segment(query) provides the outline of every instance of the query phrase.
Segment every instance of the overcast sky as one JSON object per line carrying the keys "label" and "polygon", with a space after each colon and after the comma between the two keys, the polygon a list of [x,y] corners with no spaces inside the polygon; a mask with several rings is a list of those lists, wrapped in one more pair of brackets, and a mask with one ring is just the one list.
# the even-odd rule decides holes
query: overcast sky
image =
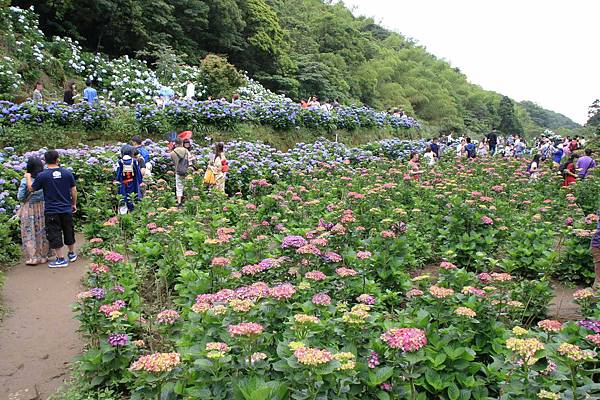
{"label": "overcast sky", "polygon": [[546,108],[559,112],[580,123],[586,122],[588,107],[596,98],[600,98],[600,51],[598,47],[598,37],[600,33],[600,0],[375,0],[342,0],[358,14],[372,17],[384,26],[414,39],[431,53],[446,60],[466,74],[470,81],[480,85],[485,89],[497,91],[517,100],[531,100]]}

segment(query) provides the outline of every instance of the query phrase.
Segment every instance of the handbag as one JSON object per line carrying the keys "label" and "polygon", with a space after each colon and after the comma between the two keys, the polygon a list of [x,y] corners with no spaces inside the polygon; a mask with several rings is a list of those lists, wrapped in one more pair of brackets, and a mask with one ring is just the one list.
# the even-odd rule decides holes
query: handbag
{"label": "handbag", "polygon": [[9,220],[20,221],[22,215],[22,211],[25,206],[26,206],[33,195],[33,192],[29,192],[31,193],[28,193],[25,199],[21,205],[21,206]]}
{"label": "handbag", "polygon": [[208,185],[215,185],[216,183],[216,178],[214,173],[210,167],[208,167],[205,173],[204,177],[203,182]]}

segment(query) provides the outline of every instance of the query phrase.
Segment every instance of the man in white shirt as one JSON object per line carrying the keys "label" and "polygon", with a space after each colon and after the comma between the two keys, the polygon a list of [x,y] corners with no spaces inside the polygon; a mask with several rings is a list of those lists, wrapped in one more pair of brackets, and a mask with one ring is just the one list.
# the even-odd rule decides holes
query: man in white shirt
{"label": "man in white shirt", "polygon": [[195,95],[195,87],[194,83],[190,80],[187,81],[187,82],[185,99],[189,100],[193,100]]}

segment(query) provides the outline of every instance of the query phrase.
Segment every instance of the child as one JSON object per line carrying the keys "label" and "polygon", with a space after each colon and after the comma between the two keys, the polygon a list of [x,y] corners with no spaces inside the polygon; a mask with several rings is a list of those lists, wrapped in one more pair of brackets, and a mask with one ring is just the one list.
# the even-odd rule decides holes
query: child
{"label": "child", "polygon": [[125,214],[129,211],[133,211],[134,207],[132,196],[135,195],[138,200],[142,198],[141,188],[142,180],[142,174],[137,159],[133,157],[134,153],[134,148],[126,144],[121,150],[121,157],[118,161],[117,167],[116,180],[119,185],[119,193],[122,197],[125,204],[120,206],[119,211],[121,214]]}

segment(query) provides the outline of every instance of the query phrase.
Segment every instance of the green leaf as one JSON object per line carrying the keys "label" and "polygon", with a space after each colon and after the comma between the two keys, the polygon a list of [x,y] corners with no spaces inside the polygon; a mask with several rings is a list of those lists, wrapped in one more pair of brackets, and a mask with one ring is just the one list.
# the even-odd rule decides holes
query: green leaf
{"label": "green leaf", "polygon": [[381,384],[388,380],[392,376],[394,372],[394,367],[381,367],[383,368],[378,368],[374,371],[369,371],[369,385],[373,387]]}
{"label": "green leaf", "polygon": [[459,399],[461,394],[459,389],[453,381],[448,387],[448,396],[450,400],[457,400]]}

